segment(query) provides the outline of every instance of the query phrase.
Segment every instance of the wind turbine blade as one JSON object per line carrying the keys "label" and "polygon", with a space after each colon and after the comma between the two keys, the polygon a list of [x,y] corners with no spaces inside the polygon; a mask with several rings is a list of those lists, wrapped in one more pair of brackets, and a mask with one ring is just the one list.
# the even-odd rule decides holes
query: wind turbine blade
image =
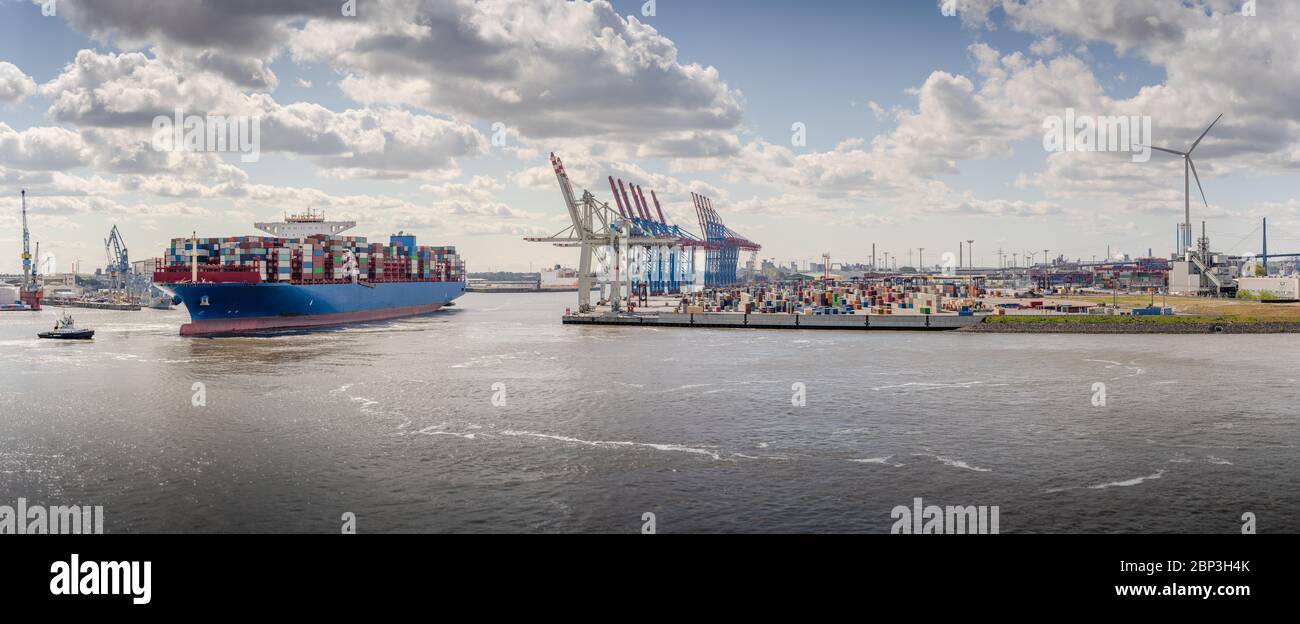
{"label": "wind turbine blade", "polygon": [[1197,146],[1201,141],[1216,124],[1222,118],[1223,114],[1220,114],[1191,146],[1187,153],[1190,154]]}
{"label": "wind turbine blade", "polygon": [[1188,157],[1188,162],[1191,167],[1192,172],[1194,177],[1196,181],[1206,207],[1208,210],[1208,200],[1207,200],[1202,187],[1193,161]]}
{"label": "wind turbine blade", "polygon": [[1170,149],[1153,146],[1147,146],[1139,145],[1139,147],[1148,147],[1152,149],[1173,154],[1181,156],[1186,156],[1186,154],[1182,152],[1177,151]]}

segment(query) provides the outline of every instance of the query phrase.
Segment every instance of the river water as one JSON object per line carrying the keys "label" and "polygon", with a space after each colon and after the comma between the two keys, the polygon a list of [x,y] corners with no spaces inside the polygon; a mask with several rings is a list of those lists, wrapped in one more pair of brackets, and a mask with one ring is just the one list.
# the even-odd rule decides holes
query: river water
{"label": "river water", "polygon": [[89,344],[36,340],[35,333],[52,326],[57,310],[0,315],[0,504],[103,505],[107,532],[339,532],[345,512],[355,514],[357,532],[639,532],[652,512],[657,532],[890,532],[893,507],[913,504],[998,506],[1001,532],[1240,532],[1243,514],[1254,513],[1259,532],[1300,532],[1300,395],[1297,335],[1114,336],[566,327],[558,319],[573,294],[466,294],[451,311],[399,321],[269,337],[199,339],[179,337],[184,310],[125,312],[73,310],[78,322],[99,332]]}

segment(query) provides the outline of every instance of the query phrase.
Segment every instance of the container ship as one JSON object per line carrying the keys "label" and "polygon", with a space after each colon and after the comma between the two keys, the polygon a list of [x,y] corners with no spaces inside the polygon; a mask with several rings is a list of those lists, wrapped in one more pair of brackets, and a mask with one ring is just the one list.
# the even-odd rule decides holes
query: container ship
{"label": "container ship", "polygon": [[542,270],[540,274],[539,290],[543,292],[578,292],[579,274],[577,270],[556,265],[552,268]]}
{"label": "container ship", "polygon": [[192,320],[180,328],[181,335],[194,336],[249,333],[276,329],[309,328],[398,318],[434,312],[450,304],[465,291],[465,268],[453,246],[418,246],[414,235],[399,232],[386,243],[368,243],[366,238],[341,235],[356,225],[350,221],[325,221],[323,214],[310,211],[280,221],[254,225],[271,236],[173,239],[165,257],[157,261],[153,282],[186,306]]}

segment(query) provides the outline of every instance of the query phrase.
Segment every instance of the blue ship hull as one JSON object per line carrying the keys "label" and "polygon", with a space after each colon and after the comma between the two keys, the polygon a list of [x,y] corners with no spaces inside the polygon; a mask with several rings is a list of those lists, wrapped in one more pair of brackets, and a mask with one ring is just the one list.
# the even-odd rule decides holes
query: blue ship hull
{"label": "blue ship hull", "polygon": [[398,318],[433,312],[449,304],[464,292],[464,281],[409,281],[366,284],[296,284],[269,282],[251,283],[176,283],[159,285],[181,299],[191,316],[191,322],[181,327],[181,335],[204,335],[252,332],[270,329],[315,327]]}

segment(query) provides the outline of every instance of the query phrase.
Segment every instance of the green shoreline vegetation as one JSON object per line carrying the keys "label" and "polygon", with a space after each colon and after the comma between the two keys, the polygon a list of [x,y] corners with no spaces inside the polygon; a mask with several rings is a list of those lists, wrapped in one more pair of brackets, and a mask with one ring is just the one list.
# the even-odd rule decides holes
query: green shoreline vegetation
{"label": "green shoreline vegetation", "polygon": [[1014,315],[1010,316],[987,316],[984,322],[988,324],[1031,325],[1145,325],[1172,324],[1211,324],[1215,323],[1272,322],[1260,319],[1243,319],[1230,316],[1147,316],[1115,315],[1031,316]]}
{"label": "green shoreline vegetation", "polygon": [[[1300,303],[1271,302],[1266,296],[1262,301],[1251,298],[1225,299],[1217,298],[1157,295],[1154,300],[1155,306],[1174,308],[1175,315],[1068,315],[1021,315],[987,316],[983,322],[969,328],[973,331],[1013,331],[1032,331],[1078,333],[1100,332],[1133,333],[1194,333],[1202,331],[1237,333],[1290,333],[1300,331]],[[1121,295],[1117,297],[1093,296],[1073,296],[1070,300],[1106,304],[1117,304],[1122,308],[1145,308],[1152,304],[1153,298],[1149,295]]]}

